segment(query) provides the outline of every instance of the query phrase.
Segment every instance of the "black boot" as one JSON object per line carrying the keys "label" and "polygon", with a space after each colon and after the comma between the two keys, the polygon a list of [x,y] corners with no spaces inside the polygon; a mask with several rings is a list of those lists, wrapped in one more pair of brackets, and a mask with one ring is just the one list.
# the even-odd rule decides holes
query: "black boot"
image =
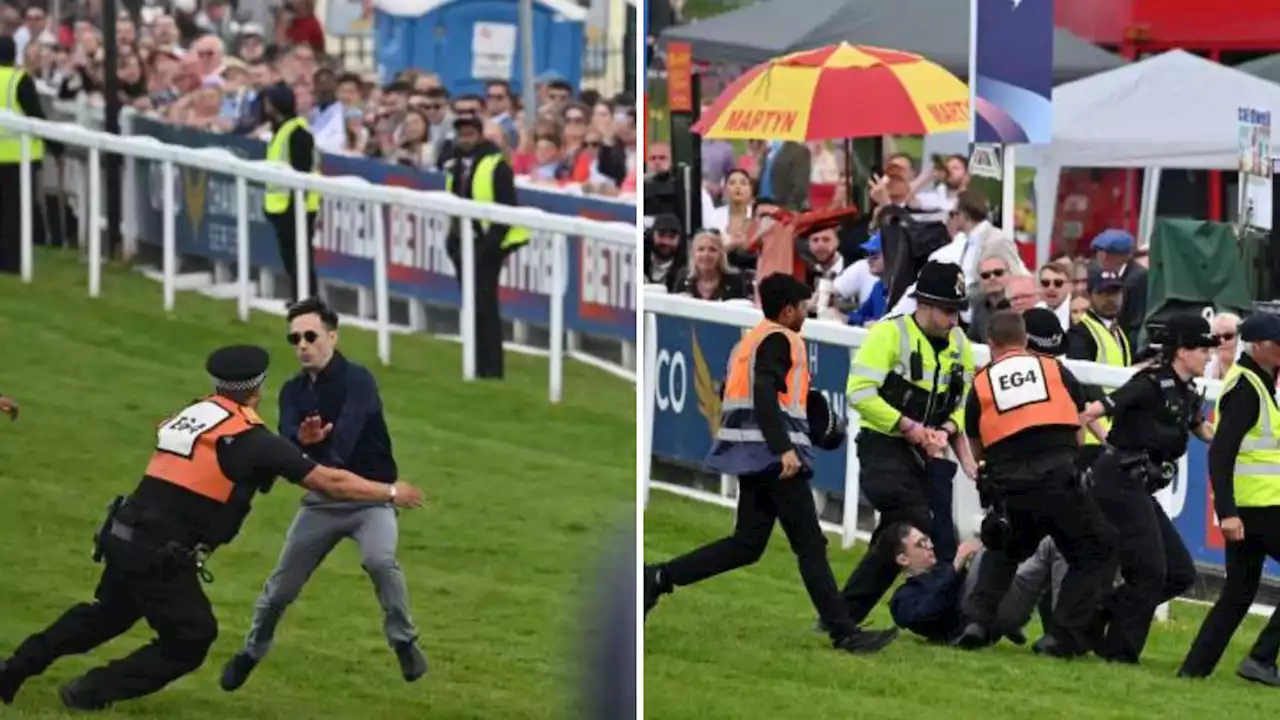
{"label": "black boot", "polygon": [[224,667],[220,682],[221,688],[225,691],[234,691],[241,687],[246,681],[258,662],[246,652],[242,651],[233,656]]}
{"label": "black boot", "polygon": [[395,650],[405,682],[413,682],[425,675],[428,669],[426,657],[418,647],[415,639],[404,642],[396,643]]}
{"label": "black boot", "polygon": [[867,654],[879,651],[894,641],[899,634],[896,628],[885,630],[870,631],[857,628],[853,633],[833,640],[833,648],[845,652],[856,654]]}
{"label": "black boot", "polygon": [[643,571],[644,603],[645,617],[655,607],[662,595],[672,593],[672,588],[667,580],[664,568],[660,565],[645,565]]}
{"label": "black boot", "polygon": [[21,674],[10,664],[0,660],[0,702],[6,705],[12,704],[19,690],[27,678],[27,676]]}

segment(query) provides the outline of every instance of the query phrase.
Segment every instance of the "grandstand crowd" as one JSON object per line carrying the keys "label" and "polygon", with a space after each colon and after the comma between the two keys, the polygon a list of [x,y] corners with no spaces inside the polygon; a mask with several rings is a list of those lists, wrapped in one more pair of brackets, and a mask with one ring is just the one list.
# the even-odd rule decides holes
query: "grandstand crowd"
{"label": "grandstand crowd", "polygon": [[[634,97],[578,89],[553,72],[538,77],[537,109],[527,109],[505,79],[487,82],[485,96],[452,92],[437,74],[410,69],[383,83],[375,73],[356,68],[326,47],[326,32],[310,0],[290,0],[284,3],[234,3],[227,0],[143,0],[139,6],[121,11],[116,21],[117,71],[122,104],[146,115],[196,130],[265,139],[271,132],[260,110],[263,90],[280,83],[292,89],[299,115],[307,118],[322,153],[377,159],[423,170],[438,170],[451,158],[455,118],[472,114],[484,120],[486,137],[501,149],[524,184],[555,187],[571,192],[608,197],[631,196],[635,190],[636,118]],[[0,34],[13,34],[23,68],[60,99],[103,105],[105,53],[99,0],[62,1],[62,17],[50,17],[46,2],[39,0],[0,5]],[[526,126],[525,113],[538,113],[531,132]]]}
{"label": "grandstand crowd", "polygon": [[[872,204],[866,213],[848,207],[840,159],[826,143],[788,143],[748,142],[743,153],[728,141],[701,140],[703,227],[687,234],[677,212],[658,212],[646,233],[645,273],[647,283],[664,286],[667,291],[710,301],[752,299],[760,262],[771,262],[758,239],[780,229],[778,220],[803,218],[806,212],[834,220],[794,234],[796,263],[818,300],[813,311],[820,318],[865,327],[903,307],[889,307],[879,229],[897,207],[906,210],[914,222],[943,222],[951,242],[934,253],[963,266],[973,291],[967,331],[973,341],[984,342],[984,322],[993,310],[1005,306],[1020,310],[1037,305],[1054,311],[1064,329],[1072,327],[1090,309],[1088,279],[1091,266],[1118,272],[1125,280],[1125,293],[1120,322],[1134,341],[1145,309],[1147,249],[1122,232],[1103,233],[1083,253],[1059,252],[1049,263],[1035,267],[1033,246],[1025,241],[1034,229],[1027,213],[1017,212],[1018,229],[1009,235],[992,226],[986,198],[971,189],[967,158],[958,155],[946,158],[922,173],[918,161],[903,153],[892,153],[884,161],[884,175],[867,183]],[[1213,332],[1224,341],[1215,353],[1206,376],[1221,379],[1239,357],[1238,316],[1224,312],[1213,319]],[[651,141],[645,155],[647,180],[672,171],[671,145]]]}

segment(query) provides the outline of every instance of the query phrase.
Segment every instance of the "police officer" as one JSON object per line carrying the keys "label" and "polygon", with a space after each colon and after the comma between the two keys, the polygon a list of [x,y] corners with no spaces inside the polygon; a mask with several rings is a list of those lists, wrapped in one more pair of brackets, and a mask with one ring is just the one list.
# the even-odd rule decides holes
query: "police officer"
{"label": "police officer", "polygon": [[[481,378],[502,379],[504,372],[503,341],[499,297],[499,278],[507,256],[529,243],[530,233],[527,228],[479,221],[472,221],[475,248],[476,352],[476,375]],[[455,146],[453,156],[445,164],[446,190],[459,197],[483,203],[513,206],[518,204],[513,170],[499,148],[483,136],[483,122],[474,115],[462,115],[455,120]],[[460,279],[462,275],[460,221],[456,218],[452,221],[446,249]]]}
{"label": "police officer", "polygon": [[953,644],[964,649],[979,649],[998,639],[992,631],[999,603],[1008,591],[1019,564],[1033,554],[1047,533],[1070,567],[1062,583],[1049,633],[1032,647],[1037,653],[1069,658],[1087,651],[1087,632],[1093,618],[1115,536],[1099,511],[1079,486],[1075,464],[1079,450],[1080,411],[1085,405],[1085,394],[1075,377],[1057,360],[1028,352],[1026,323],[1017,312],[1001,311],[991,317],[987,331],[993,361],[978,373],[965,405],[965,430],[975,456],[983,460],[982,491],[998,499],[1007,528],[982,557],[977,584],[964,609],[966,628]]}
{"label": "police officer", "polygon": [[1185,453],[1190,431],[1208,442],[1214,433],[1204,418],[1201,399],[1194,386],[1194,379],[1203,376],[1210,349],[1218,344],[1207,321],[1200,316],[1172,317],[1163,331],[1160,363],[1142,370],[1084,415],[1092,418],[1102,411],[1113,419],[1105,450],[1092,468],[1092,493],[1103,513],[1118,532],[1118,548],[1107,578],[1114,578],[1114,567],[1118,563],[1124,582],[1105,597],[1099,625],[1105,625],[1105,635],[1095,649],[1099,656],[1110,661],[1138,663],[1157,607],[1192,587],[1197,575],[1190,555],[1171,520],[1152,494],[1171,483],[1178,459]]}
{"label": "police officer", "polygon": [[[1096,266],[1090,268],[1087,286],[1091,307],[1068,332],[1068,358],[1097,363],[1114,367],[1128,367],[1132,362],[1132,354],[1125,328],[1119,322],[1125,295],[1125,280],[1117,273],[1103,270]],[[1103,449],[1101,440],[1091,433],[1086,433],[1079,459],[1081,471],[1093,466]],[[1106,394],[1096,386],[1085,386],[1090,401],[1098,401]],[[1104,418],[1098,420],[1098,426],[1105,431],[1110,423]]]}
{"label": "police officer", "polygon": [[[264,211],[275,232],[282,263],[293,287],[292,296],[299,302],[311,295],[319,296],[312,243],[320,204],[320,195],[310,190],[304,193],[305,213],[305,237],[299,238],[297,232],[294,189],[281,185],[267,184],[264,195]],[[291,168],[302,173],[320,173],[320,162],[313,135],[306,119],[296,114],[296,100],[291,88],[284,84],[275,84],[264,93],[263,111],[272,127],[273,133],[267,148],[266,161]],[[298,282],[296,262],[298,242],[304,243],[307,256],[308,281],[307,292],[303,293]]]}
{"label": "police officer", "polygon": [[[19,134],[0,130],[0,272],[17,274],[21,268],[21,170],[21,138]],[[13,38],[0,36],[0,87],[5,89],[0,95],[0,110],[7,110],[29,118],[46,119],[35,82],[17,63],[17,51]],[[47,143],[50,153],[59,154],[62,150],[61,144],[48,142],[32,134],[29,141],[30,176],[34,184],[41,177],[40,169]],[[38,208],[33,214],[33,244],[44,244],[44,219]],[[39,185],[33,184],[33,203],[40,195]]]}
{"label": "police officer", "polygon": [[157,632],[155,640],[124,658],[92,670],[61,688],[61,699],[69,709],[100,710],[115,702],[148,695],[200,667],[217,634],[217,623],[200,582],[212,580],[203,566],[208,553],[236,537],[257,492],[267,492],[277,476],[334,498],[389,503],[404,509],[421,505],[422,492],[407,483],[375,483],[348,472],[320,466],[287,441],[272,434],[256,413],[268,365],[268,352],[256,346],[234,346],[218,350],[209,357],[206,368],[214,380],[214,393],[178,411],[159,426],[151,457],[138,487],[127,499],[117,498],[98,534],[95,561],[105,557],[105,567],[95,593],[95,602],[74,605],[47,629],[26,639],[0,667],[0,700],[9,705],[25,680],[40,674],[60,657],[87,652],[126,632],[142,618]]}
{"label": "police officer", "polygon": [[[1280,561],[1280,465],[1280,445],[1276,441],[1276,428],[1280,426],[1280,408],[1274,396],[1280,362],[1280,317],[1260,312],[1246,319],[1240,326],[1240,339],[1247,344],[1245,351],[1224,379],[1223,390],[1217,402],[1215,435],[1209,449],[1208,464],[1216,513],[1225,539],[1226,578],[1219,598],[1206,617],[1178,675],[1184,677],[1207,677],[1212,673],[1231,638],[1248,611],[1259,588],[1264,563],[1267,557]],[[1236,672],[1241,678],[1280,688],[1276,665],[1280,642],[1280,609],[1276,610]]]}
{"label": "police officer", "polygon": [[[901,521],[910,523],[932,537],[938,562],[949,562],[955,558],[957,540],[952,513],[952,481],[957,467],[944,456],[947,445],[958,440],[963,421],[960,406],[974,372],[973,348],[958,325],[960,311],[968,307],[964,274],[959,265],[930,261],[921,269],[912,296],[918,305],[911,315],[888,318],[873,326],[853,359],[847,386],[848,403],[861,417],[857,441],[861,491],[881,515],[871,543],[883,529]],[[852,572],[842,592],[854,622],[862,622],[897,578],[899,568],[893,561],[869,552]],[[957,453],[969,474],[975,470],[966,447],[957,443]]]}
{"label": "police officer", "polygon": [[[721,424],[705,465],[715,472],[739,476],[738,510],[734,534],[665,563],[645,567],[645,613],[653,608],[662,594],[756,562],[766,549],[775,521],[780,521],[798,561],[803,582],[837,650],[854,653],[878,651],[897,637],[897,630],[871,632],[856,627],[838,593],[826,553],[826,538],[820,528],[809,481],[813,474],[813,439],[809,421],[811,404],[822,395],[811,391],[807,348],[799,333],[806,316],[811,289],[790,275],[778,273],[764,278],[758,287],[765,319],[743,337],[731,354],[723,395]],[[817,439],[827,448],[837,447],[842,440],[823,433]]]}

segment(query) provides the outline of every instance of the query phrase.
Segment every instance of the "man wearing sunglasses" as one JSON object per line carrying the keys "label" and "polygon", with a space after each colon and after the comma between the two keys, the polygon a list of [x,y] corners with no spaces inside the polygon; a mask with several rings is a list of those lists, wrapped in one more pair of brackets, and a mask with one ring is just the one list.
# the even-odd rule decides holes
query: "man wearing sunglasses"
{"label": "man wearing sunglasses", "polygon": [[[396,558],[398,527],[396,509],[388,503],[341,502],[320,493],[308,492],[288,532],[282,553],[258,600],[244,648],[228,661],[220,683],[225,691],[238,690],[271,647],[275,629],[289,604],[295,600],[311,575],[339,541],[351,537],[359,546],[362,565],[372,580],[383,612],[385,634],[397,657],[405,681],[413,682],[427,672],[427,661],[416,643],[417,631],[411,619],[405,578]],[[381,483],[394,484],[399,476],[376,383],[370,371],[336,351],[338,315],[317,298],[294,304],[288,311],[288,337],[302,369],[282,387],[279,398],[280,434],[320,461]]]}

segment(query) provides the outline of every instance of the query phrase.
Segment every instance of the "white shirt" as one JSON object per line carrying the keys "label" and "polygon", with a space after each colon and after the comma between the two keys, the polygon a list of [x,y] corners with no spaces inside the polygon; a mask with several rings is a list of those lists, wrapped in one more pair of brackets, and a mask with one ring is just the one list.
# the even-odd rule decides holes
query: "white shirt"
{"label": "white shirt", "polygon": [[1066,299],[1055,308],[1051,308],[1043,301],[1037,302],[1036,307],[1041,308],[1051,309],[1057,318],[1062,328],[1065,330],[1070,328],[1070,315],[1071,297],[1068,295]]}
{"label": "white shirt", "polygon": [[871,293],[878,278],[871,273],[868,260],[864,258],[857,261],[842,270],[834,279],[833,286],[836,293],[844,298],[856,301],[858,305],[864,303]]}

